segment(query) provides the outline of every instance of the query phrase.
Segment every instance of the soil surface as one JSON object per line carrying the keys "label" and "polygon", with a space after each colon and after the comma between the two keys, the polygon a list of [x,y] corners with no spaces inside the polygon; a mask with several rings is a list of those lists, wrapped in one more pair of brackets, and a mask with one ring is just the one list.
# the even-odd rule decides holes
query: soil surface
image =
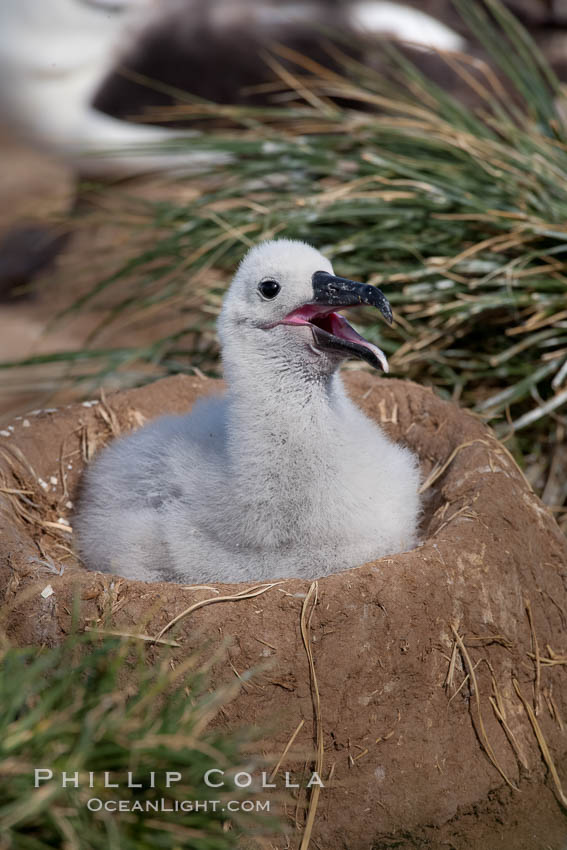
{"label": "soil surface", "polygon": [[[534,494],[506,450],[479,420],[414,384],[353,371],[345,379],[352,397],[392,436],[409,444],[421,457],[426,499],[422,544],[413,550],[310,583],[296,579],[268,585],[190,587],[136,582],[84,570],[73,554],[70,524],[82,467],[104,444],[161,413],[185,411],[202,394],[221,391],[221,382],[181,376],[91,402],[20,417],[0,433],[0,472],[4,509],[0,523],[0,587],[5,597],[4,624],[15,643],[54,644],[70,631],[73,596],[80,598],[82,624],[128,633],[178,641],[178,649],[147,643],[150,660],[166,650],[179,660],[208,640],[219,653],[213,685],[256,671],[219,721],[228,725],[255,723],[266,730],[264,754],[272,768],[302,720],[303,724],[280,766],[299,782],[314,769],[314,746],[319,732],[324,746],[322,777],[326,785],[318,800],[311,846],[327,850],[375,850],[393,847],[468,850],[566,850],[567,820],[557,799],[559,793],[542,755],[542,739],[566,788],[567,544],[551,514]],[[298,847],[311,798],[303,787],[284,811],[289,833],[269,842],[277,850]],[[205,602],[171,628],[167,625],[192,605]],[[315,682],[301,631],[302,618],[314,665]],[[252,590],[258,595],[223,601],[219,597]]]}

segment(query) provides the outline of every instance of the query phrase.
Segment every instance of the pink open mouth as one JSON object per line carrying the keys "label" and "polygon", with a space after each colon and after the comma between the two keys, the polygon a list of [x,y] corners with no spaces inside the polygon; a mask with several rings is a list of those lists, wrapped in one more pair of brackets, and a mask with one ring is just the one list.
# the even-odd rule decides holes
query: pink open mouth
{"label": "pink open mouth", "polygon": [[331,309],[315,304],[306,304],[290,313],[277,324],[290,325],[307,325],[318,328],[338,340],[342,340],[350,346],[361,347],[371,353],[378,361],[384,372],[388,372],[389,368],[386,356],[382,350],[365,339],[349,324],[345,318]]}

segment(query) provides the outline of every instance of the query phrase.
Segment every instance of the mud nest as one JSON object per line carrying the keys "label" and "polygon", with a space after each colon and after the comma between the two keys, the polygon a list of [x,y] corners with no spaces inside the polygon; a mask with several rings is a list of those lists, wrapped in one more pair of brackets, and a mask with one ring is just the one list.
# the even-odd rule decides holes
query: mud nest
{"label": "mud nest", "polygon": [[79,598],[81,626],[135,636],[147,644],[149,656],[167,643],[180,658],[207,639],[214,648],[231,639],[215,669],[215,684],[258,669],[227,708],[223,722],[266,726],[266,752],[283,754],[279,772],[319,770],[326,786],[319,794],[302,788],[288,813],[291,833],[272,846],[291,847],[306,827],[315,848],[429,847],[506,848],[562,847],[567,837],[562,779],[567,743],[567,668],[567,543],[550,513],[536,496],[506,449],[480,421],[416,385],[354,371],[345,382],[352,396],[392,437],[408,444],[421,458],[426,506],[419,548],[310,583],[296,579],[263,584],[182,587],[164,583],[147,584],[86,571],[73,555],[71,517],[82,468],[105,443],[162,413],[186,411],[198,396],[219,391],[220,381],[186,377],[169,378],[144,388],[53,411],[35,411],[3,430],[0,445],[1,498],[0,583],[4,598],[4,627],[14,644],[55,644],[70,631],[73,600]]}

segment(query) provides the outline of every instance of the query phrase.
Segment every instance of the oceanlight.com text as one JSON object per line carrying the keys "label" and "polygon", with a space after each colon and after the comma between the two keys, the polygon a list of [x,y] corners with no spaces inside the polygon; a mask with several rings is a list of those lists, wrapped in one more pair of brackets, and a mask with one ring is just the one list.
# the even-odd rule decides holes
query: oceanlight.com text
{"label": "oceanlight.com text", "polygon": [[161,798],[157,800],[103,800],[94,796],[86,802],[86,806],[90,812],[104,811],[111,813],[152,812],[165,813],[183,812],[187,814],[201,812],[270,812],[270,801],[248,800],[174,800]]}

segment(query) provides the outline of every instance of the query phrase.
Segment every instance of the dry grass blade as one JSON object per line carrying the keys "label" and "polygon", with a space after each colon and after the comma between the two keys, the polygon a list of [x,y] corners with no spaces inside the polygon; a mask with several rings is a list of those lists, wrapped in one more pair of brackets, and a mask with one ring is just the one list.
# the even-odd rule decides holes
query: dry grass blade
{"label": "dry grass blade", "polygon": [[101,403],[95,407],[95,411],[103,420],[108,427],[113,437],[116,438],[121,435],[121,427],[115,412],[109,404],[103,389],[101,389]]}
{"label": "dry grass blade", "polygon": [[501,723],[519,762],[524,769],[528,770],[529,766],[528,762],[512,730],[508,724],[503,699],[491,664],[487,661],[491,674],[491,678],[494,696],[488,697],[497,718]]}
{"label": "dry grass blade", "polygon": [[34,491],[31,490],[0,487],[0,493],[8,494],[13,495],[34,495]]}
{"label": "dry grass blade", "polygon": [[4,446],[0,454],[17,477],[20,471],[16,464],[16,460],[23,466],[27,473],[31,475],[34,480],[38,480],[38,475],[26,456],[24,454],[19,447],[15,445],[8,446]]}
{"label": "dry grass blade", "polygon": [[470,679],[475,702],[478,724],[477,732],[483,747],[489,759],[495,768],[509,786],[518,792],[519,788],[510,780],[500,765],[497,759],[493,749],[488,739],[483,719],[478,684],[475,673],[475,668],[472,662],[469,654],[461,637],[452,623],[451,629],[458,645]]}
{"label": "dry grass blade", "polygon": [[[567,665],[567,655],[555,655],[555,654],[548,658],[539,656],[539,661],[540,665],[547,666],[556,666]],[[528,653],[529,658],[536,659],[535,653]]]}
{"label": "dry grass blade", "polygon": [[[323,762],[324,758],[323,735],[320,697],[315,668],[309,633],[312,616],[318,601],[318,584],[315,580],[311,585],[302,606],[300,623],[302,638],[307,656],[309,667],[314,707],[316,731],[316,771],[320,778],[323,773]],[[307,818],[301,843],[300,850],[307,850],[310,842],[320,794],[320,786],[316,784],[312,787]],[[309,605],[313,598],[310,610]]]}
{"label": "dry grass blade", "polygon": [[[468,672],[464,677],[461,683],[452,695],[449,700],[448,704],[449,706],[465,686],[470,679]],[[476,667],[477,667],[480,662],[477,662]]]}
{"label": "dry grass blade", "polygon": [[530,721],[544,760],[551,774],[556,790],[558,798],[563,807],[567,809],[567,798],[564,794],[561,781],[559,776],[552,756],[538,721],[532,708],[524,697],[522,693],[517,680],[513,679],[514,687],[518,696],[522,703]]}
{"label": "dry grass blade", "polygon": [[197,610],[208,605],[223,602],[239,601],[252,598],[262,594],[270,590],[277,585],[284,583],[282,580],[265,585],[261,585],[241,591],[237,594],[231,595],[211,597],[197,602],[190,606],[170,621],[167,625],[163,627],[154,640],[157,641],[171,628],[182,619]]}
{"label": "dry grass blade", "polygon": [[474,440],[463,443],[455,448],[444,463],[435,467],[421,486],[419,492],[423,493],[431,487],[448,468],[460,451],[475,444],[481,444],[491,447],[491,442],[479,438]]}
{"label": "dry grass blade", "polygon": [[556,721],[562,733],[565,731],[565,726],[560,712],[556,702],[553,697],[551,692],[551,688],[544,691],[544,695],[548,705],[552,718]]}
{"label": "dry grass blade", "polygon": [[316,109],[320,110],[323,114],[336,111],[330,103],[326,102],[319,97],[296,76],[289,71],[271,55],[264,51],[262,57],[265,61],[282,81],[287,86],[292,90],[296,91],[299,96]]}
{"label": "dry grass blade", "polygon": [[173,647],[179,647],[182,645],[176,641],[156,638],[149,635],[136,633],[124,632],[117,630],[112,630],[102,629],[86,626],[85,631],[97,634],[110,636],[123,637],[129,639],[134,639],[157,644]]}
{"label": "dry grass blade", "polygon": [[534,693],[533,699],[534,705],[534,710],[536,715],[540,714],[540,699],[541,677],[541,663],[539,646],[535,629],[530,601],[526,597],[525,602],[525,608],[529,623],[534,662],[535,666]]}
{"label": "dry grass blade", "polygon": [[302,719],[297,726],[295,730],[286,745],[277,763],[273,769],[270,775],[270,781],[271,783],[277,774],[279,769],[297,736],[304,724],[306,722]]}
{"label": "dry grass blade", "polygon": [[457,642],[453,640],[453,643],[448,669],[443,685],[444,689],[450,689],[453,687],[453,683],[457,658]]}
{"label": "dry grass blade", "polygon": [[67,534],[72,534],[73,530],[71,526],[60,523],[45,520],[40,523],[44,528],[51,529]]}
{"label": "dry grass blade", "polygon": [[[439,526],[432,531],[430,536],[434,537],[447,527],[450,523],[460,516],[471,519],[476,519],[478,515],[475,512],[471,511],[472,504],[467,503],[458,509]],[[478,496],[473,499],[473,504],[477,500]]]}

